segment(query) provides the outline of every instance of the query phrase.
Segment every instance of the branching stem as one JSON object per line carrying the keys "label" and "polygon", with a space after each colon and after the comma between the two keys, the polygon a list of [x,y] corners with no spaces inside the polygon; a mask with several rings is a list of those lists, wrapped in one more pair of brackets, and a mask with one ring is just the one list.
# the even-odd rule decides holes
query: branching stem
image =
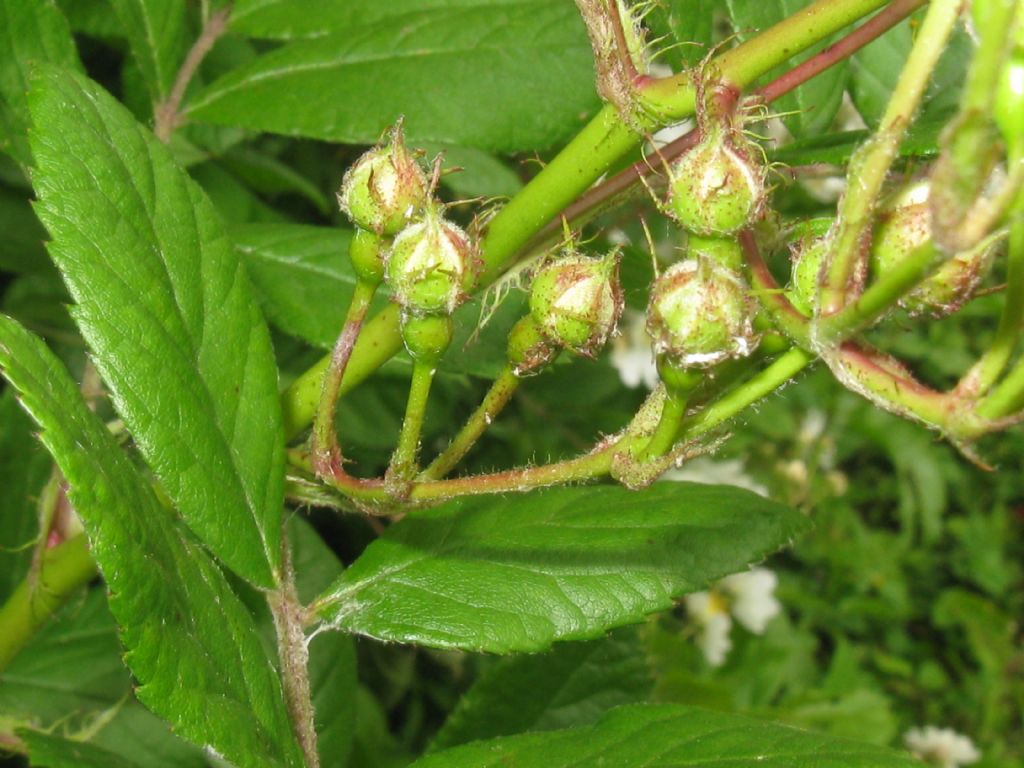
{"label": "branching stem", "polygon": [[154,133],[160,141],[167,143],[180,121],[180,108],[189,84],[206,56],[217,41],[226,32],[232,6],[228,5],[220,9],[209,16],[200,34],[186,56],[178,72],[168,97],[154,107]]}

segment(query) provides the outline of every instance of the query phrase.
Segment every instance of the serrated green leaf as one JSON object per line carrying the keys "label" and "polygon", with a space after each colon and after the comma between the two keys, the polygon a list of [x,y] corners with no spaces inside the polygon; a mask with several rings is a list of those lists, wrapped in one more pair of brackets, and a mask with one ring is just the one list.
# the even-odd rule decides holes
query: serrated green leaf
{"label": "serrated green leaf", "polygon": [[154,102],[162,101],[170,92],[176,77],[178,69],[187,51],[189,34],[187,22],[187,9],[185,0],[110,0],[127,36],[133,56],[141,71]]}
{"label": "serrated green leaf", "polygon": [[0,490],[0,565],[0,605],[26,575],[33,553],[33,546],[39,536],[36,503],[37,495],[49,476],[51,464],[49,457],[39,447],[32,433],[32,425],[19,408],[12,392],[8,390],[0,394]]}
{"label": "serrated green leaf", "polygon": [[138,445],[190,527],[231,568],[256,585],[272,586],[279,571],[284,452],[276,372],[269,336],[242,265],[208,199],[174,163],[169,152],[102,89],[81,76],[50,69],[38,79],[31,101],[38,214],[54,238],[48,247],[75,300],[74,315],[119,411]]}
{"label": "serrated green leaf", "polygon": [[351,26],[326,36],[285,45],[220,78],[198,94],[187,110],[190,119],[351,143],[372,143],[402,114],[410,141],[433,141],[500,152],[541,150],[566,140],[600,104],[595,94],[590,44],[574,5],[568,1],[516,0],[485,7],[440,7],[402,15],[400,24],[383,22]]}
{"label": "serrated green leaf", "polygon": [[[846,61],[842,61],[821,73],[773,103],[770,109],[784,114],[783,121],[795,138],[815,135],[827,129],[838,111],[846,85],[848,73]],[[763,30],[796,13],[810,4],[811,0],[727,0],[726,4],[729,10],[733,27],[741,40],[747,40]],[[828,45],[827,41],[815,46],[792,60],[787,66],[793,66],[813,56]],[[779,69],[765,77],[766,81],[785,70]]]}
{"label": "serrated green leaf", "polygon": [[501,660],[485,670],[461,699],[431,744],[434,751],[473,741],[520,733],[590,725],[615,706],[644,701],[649,695],[653,685],[643,646],[634,628],[625,628],[608,637],[584,643],[565,643],[545,654],[516,656]]}
{"label": "serrated green leaf", "polygon": [[320,616],[342,630],[387,640],[500,653],[542,650],[558,640],[588,639],[671,606],[675,598],[747,566],[782,546],[808,526],[804,515],[750,493],[733,487],[671,483],[635,492],[612,486],[549,489],[524,496],[463,498],[433,509],[413,512],[367,548],[319,602]]}
{"label": "serrated green leaf", "polygon": [[200,745],[208,745],[238,766],[300,766],[302,759],[291,730],[276,672],[249,615],[212,559],[160,502],[99,419],[89,410],[66,370],[45,346],[10,319],[0,315],[0,365],[28,411],[42,428],[42,439],[69,482],[69,498],[86,527],[93,555],[111,592],[110,609],[120,627],[128,665],[138,682],[137,697],[154,711],[172,722],[182,736]]}
{"label": "serrated green leaf", "polygon": [[220,163],[253,189],[261,194],[271,196],[290,194],[301,196],[314,205],[319,212],[325,216],[330,212],[334,202],[313,183],[292,168],[271,155],[246,147],[231,148],[219,158]]}
{"label": "serrated green leaf", "polygon": [[592,727],[508,737],[459,747],[434,754],[415,762],[414,768],[566,768],[584,765],[606,765],[618,768],[703,768],[712,765],[722,768],[795,768],[916,768],[920,763],[904,754],[859,742],[843,740],[747,717],[677,705],[638,705],[616,708]]}
{"label": "serrated green leaf", "polygon": [[27,99],[30,72],[36,64],[48,62],[79,70],[81,66],[68,23],[53,0],[0,0],[0,110],[0,145],[0,151],[8,152],[26,166],[32,163],[26,134],[30,121]]}

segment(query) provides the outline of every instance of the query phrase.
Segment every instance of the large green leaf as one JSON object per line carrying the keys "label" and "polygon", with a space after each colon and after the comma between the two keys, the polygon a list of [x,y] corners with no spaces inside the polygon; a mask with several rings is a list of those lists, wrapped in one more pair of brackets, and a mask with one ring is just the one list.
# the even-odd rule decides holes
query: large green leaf
{"label": "large green leaf", "polygon": [[252,619],[206,551],[161,503],[96,415],[89,410],[66,370],[45,346],[10,319],[0,315],[0,366],[42,431],[42,439],[68,480],[70,499],[86,527],[94,557],[110,590],[110,609],[120,627],[128,665],[138,682],[137,697],[154,711],[172,722],[182,736],[200,745],[208,745],[238,766],[301,766],[302,759],[293,737],[277,675]]}
{"label": "large green leaf", "polygon": [[53,0],[0,0],[0,110],[0,151],[7,151],[25,165],[32,163],[27,138],[27,129],[30,122],[27,101],[30,71],[35,64],[46,62],[63,65],[70,68],[82,69],[68,22]]}
{"label": "large green leaf", "polygon": [[564,643],[546,654],[518,655],[501,659],[488,668],[460,700],[431,745],[433,751],[473,741],[531,731],[541,731],[592,724],[610,709],[624,704],[641,702],[648,698],[653,685],[643,645],[635,628],[625,628],[607,637],[584,643]]}
{"label": "large green leaf", "polygon": [[[816,135],[829,127],[841,103],[847,80],[847,63],[843,61],[831,67],[773,103],[772,110],[787,114],[782,120],[795,138]],[[809,4],[811,0],[726,0],[733,26],[741,40],[746,40],[763,30],[796,13]],[[821,43],[800,56],[793,59],[790,66],[811,57],[825,47],[826,43]],[[776,70],[769,78],[780,73],[784,70]]]}
{"label": "large green leaf", "polygon": [[169,93],[175,80],[178,69],[188,48],[187,8],[185,0],[110,0],[127,36],[133,54],[154,100],[163,100]]}
{"label": "large green leaf", "polygon": [[[0,490],[0,604],[5,600],[27,573],[39,532],[36,499],[50,472],[51,462],[32,435],[32,425],[19,408],[12,392],[6,391],[0,394]],[[0,688],[0,699],[4,695]]]}
{"label": "large green leaf", "polygon": [[22,730],[19,735],[28,747],[32,765],[42,768],[138,768],[138,764],[122,758],[115,754],[92,744],[41,732]]}
{"label": "large green leaf", "polygon": [[170,154],[109,95],[84,77],[48,69],[35,86],[31,106],[35,126],[32,146],[38,167],[33,178],[39,201],[36,209],[54,239],[48,246],[75,300],[74,315],[119,411],[140,448],[187,522],[216,555],[242,576],[260,586],[272,586],[279,568],[284,456],[276,370],[268,333],[243,268],[207,198],[173,162]]}
{"label": "large green leaf", "polygon": [[503,152],[541,150],[569,138],[597,108],[589,41],[573,4],[567,0],[511,0],[474,8],[451,4],[401,15],[401,22],[356,24],[324,36],[285,45],[223,76],[198,94],[186,112],[195,120],[351,143],[373,143],[384,129],[403,114],[408,137]]}
{"label": "large green leaf", "polygon": [[808,526],[804,515],[738,488],[665,482],[639,493],[612,486],[550,489],[525,496],[468,498],[411,514],[368,547],[322,599],[321,616],[342,630],[389,640],[503,653],[544,649],[557,640],[588,639],[670,607],[676,598],[765,557]]}
{"label": "large green leaf", "polygon": [[414,763],[414,768],[566,768],[584,765],[605,765],[620,768],[706,768],[711,765],[721,768],[842,768],[914,768],[921,764],[905,755],[871,745],[838,739],[747,717],[676,705],[638,705],[616,708],[592,727],[508,737],[459,747],[431,755]]}

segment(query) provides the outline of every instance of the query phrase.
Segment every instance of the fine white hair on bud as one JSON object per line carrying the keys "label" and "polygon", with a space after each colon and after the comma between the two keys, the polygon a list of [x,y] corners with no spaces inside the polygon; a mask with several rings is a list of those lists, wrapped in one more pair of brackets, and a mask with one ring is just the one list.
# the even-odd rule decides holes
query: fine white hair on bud
{"label": "fine white hair on bud", "polygon": [[[870,271],[875,278],[892,270],[933,239],[934,233],[930,201],[930,183],[926,180],[912,183],[901,189],[883,204],[874,234],[870,257]],[[949,258],[933,273],[900,299],[900,305],[912,314],[928,314],[939,317],[953,313],[971,298],[990,269],[999,237],[990,236],[971,248]]]}
{"label": "fine white hair on bud", "polygon": [[341,209],[357,227],[381,235],[394,236],[424,209],[429,197],[428,182],[414,155],[406,148],[400,122],[389,133],[387,141],[363,154],[347,171],[338,194],[338,201]]}
{"label": "fine white hair on bud", "polygon": [[746,287],[737,273],[709,259],[685,259],[675,264],[657,278],[653,286],[647,313],[647,329],[654,342],[655,352],[666,355],[677,366],[703,368],[714,366],[727,359],[748,356],[756,346],[757,338],[753,331],[751,306]]}
{"label": "fine white hair on bud", "polygon": [[568,349],[583,356],[593,357],[605,344],[615,329],[623,307],[623,298],[618,276],[620,253],[617,249],[603,257],[588,257],[569,248],[561,255],[543,265],[535,275],[531,286],[530,305],[531,314],[542,334],[555,346]]}
{"label": "fine white hair on bud", "polygon": [[642,19],[650,4],[640,4],[626,0],[575,0],[588,32],[595,61],[597,90],[604,100],[614,105],[627,123],[639,127],[640,122],[637,118],[636,78],[650,72],[652,63]]}
{"label": "fine white hair on bud", "polygon": [[446,220],[435,206],[430,206],[422,219],[401,231],[395,239],[387,260],[386,279],[394,298],[405,311],[417,314],[437,313],[451,314],[464,299],[475,278],[476,250],[468,234],[458,226]]}

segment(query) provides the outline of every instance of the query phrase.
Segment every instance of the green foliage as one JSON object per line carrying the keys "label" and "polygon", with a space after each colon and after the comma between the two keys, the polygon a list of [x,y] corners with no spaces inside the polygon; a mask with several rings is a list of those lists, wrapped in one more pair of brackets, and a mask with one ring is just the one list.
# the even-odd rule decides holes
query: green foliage
{"label": "green foliage", "polygon": [[880,768],[918,765],[915,761],[891,752],[855,742],[841,742],[756,720],[686,707],[668,705],[650,706],[639,705],[615,709],[592,727],[540,734],[526,734],[452,749],[423,759],[414,764],[418,768],[446,768],[500,766],[558,768],[600,759],[624,768],[635,766],[704,766],[709,762],[736,767],[754,764],[768,766],[814,765],[823,768]]}
{"label": "green foliage", "polygon": [[[587,639],[671,606],[672,599],[762,558],[806,528],[806,521],[798,514],[740,490],[696,485],[669,484],[656,487],[637,498],[621,488],[563,489],[542,491],[521,499],[486,498],[453,502],[435,509],[412,514],[367,549],[318,602],[323,617],[341,629],[382,639],[491,652],[538,651],[558,640]],[[401,613],[394,614],[393,605],[403,605]]]}
{"label": "green foliage", "polygon": [[0,366],[43,431],[43,440],[69,482],[69,497],[90,532],[94,555],[112,592],[111,610],[118,621],[131,670],[140,683],[137,694],[148,706],[174,722],[183,734],[199,743],[208,743],[226,757],[245,765],[300,764],[274,670],[245,610],[212,560],[160,503],[153,492],[88,408],[65,370],[44,346],[12,321],[4,317],[0,321]]}
{"label": "green foliage", "polygon": [[[975,38],[959,21],[947,42],[924,19],[957,21],[956,0],[933,0],[916,10],[878,0],[803,0],[575,0],[0,0],[0,716],[0,765],[138,768],[657,765],[913,767],[907,732],[928,725],[956,729],[978,748],[977,768],[1011,768],[1024,759],[1024,530],[1022,524],[1020,307],[1024,305],[1024,236],[1012,149],[950,130],[966,120],[997,136],[984,110],[1011,72],[1014,3],[991,4],[1005,21]],[[430,194],[431,201],[474,245],[465,264],[415,264],[408,281],[450,280],[454,338],[434,371],[424,419],[405,419],[412,367],[399,332],[425,322],[395,307],[392,284],[377,289],[345,373],[329,366],[358,281],[350,259],[354,227],[336,201],[342,177],[400,119]],[[749,356],[678,373],[687,401],[642,386],[653,364],[645,316],[655,284],[707,247],[667,219],[661,158],[683,169],[698,156],[667,137],[696,116],[704,135],[724,130],[767,175],[727,253],[737,300],[758,310],[738,332]],[[857,255],[879,231],[889,190],[929,175],[956,150],[945,181],[966,207],[963,222],[937,204],[930,213],[950,237],[996,233],[995,270],[963,310],[937,322],[894,309],[913,287],[860,276]],[[534,377],[507,366],[509,331],[531,313],[527,296],[548,255],[568,245],[583,258],[619,252],[626,315],[593,358],[565,354]],[[804,312],[790,312],[793,241],[838,223],[855,247],[818,240],[855,279],[841,286],[820,269],[803,276]],[[658,68],[634,74],[618,52],[613,8],[642,17]],[[453,470],[390,472],[396,440],[415,420],[422,465],[458,446],[465,457]],[[837,58],[829,46],[874,12],[893,26],[857,53]],[[766,106],[759,88],[816,55],[830,66]],[[318,407],[325,369],[343,383],[332,424]],[[551,309],[570,330],[583,321],[578,293]],[[838,315],[813,316],[831,289],[849,292]],[[978,200],[953,187],[979,186],[978,157],[996,165]],[[392,192],[388,177],[363,178],[372,205]],[[930,56],[919,105],[904,80]],[[692,177],[694,197],[721,205],[722,190]],[[580,13],[609,24],[595,52]],[[338,438],[340,454],[306,437],[315,412],[320,433]],[[415,204],[394,212],[394,229],[420,224]],[[913,422],[916,417],[959,439],[951,446]],[[714,314],[696,312],[693,333],[707,333]],[[518,358],[539,353],[533,328]],[[899,114],[887,133],[874,130],[887,113]],[[874,300],[880,311],[846,322]]]}
{"label": "green foliage", "polygon": [[288,134],[355,143],[374,143],[384,127],[403,114],[407,133],[414,142],[426,140],[507,152],[547,148],[566,139],[582,125],[581,117],[595,111],[589,45],[575,9],[568,3],[522,0],[498,5],[447,3],[401,15],[401,26],[368,21],[342,24],[316,37],[287,44],[224,76],[197,94],[188,111],[193,119]]}
{"label": "green foliage", "polygon": [[268,336],[244,271],[207,199],[173,162],[168,152],[107,94],[86,80],[49,69],[33,90],[35,181],[39,202],[37,209],[53,238],[48,250],[62,271],[75,302],[73,314],[93,350],[94,361],[111,388],[117,408],[167,490],[190,525],[229,566],[254,583],[266,587],[276,581],[280,555],[279,533],[283,488],[283,452],[275,370]]}

